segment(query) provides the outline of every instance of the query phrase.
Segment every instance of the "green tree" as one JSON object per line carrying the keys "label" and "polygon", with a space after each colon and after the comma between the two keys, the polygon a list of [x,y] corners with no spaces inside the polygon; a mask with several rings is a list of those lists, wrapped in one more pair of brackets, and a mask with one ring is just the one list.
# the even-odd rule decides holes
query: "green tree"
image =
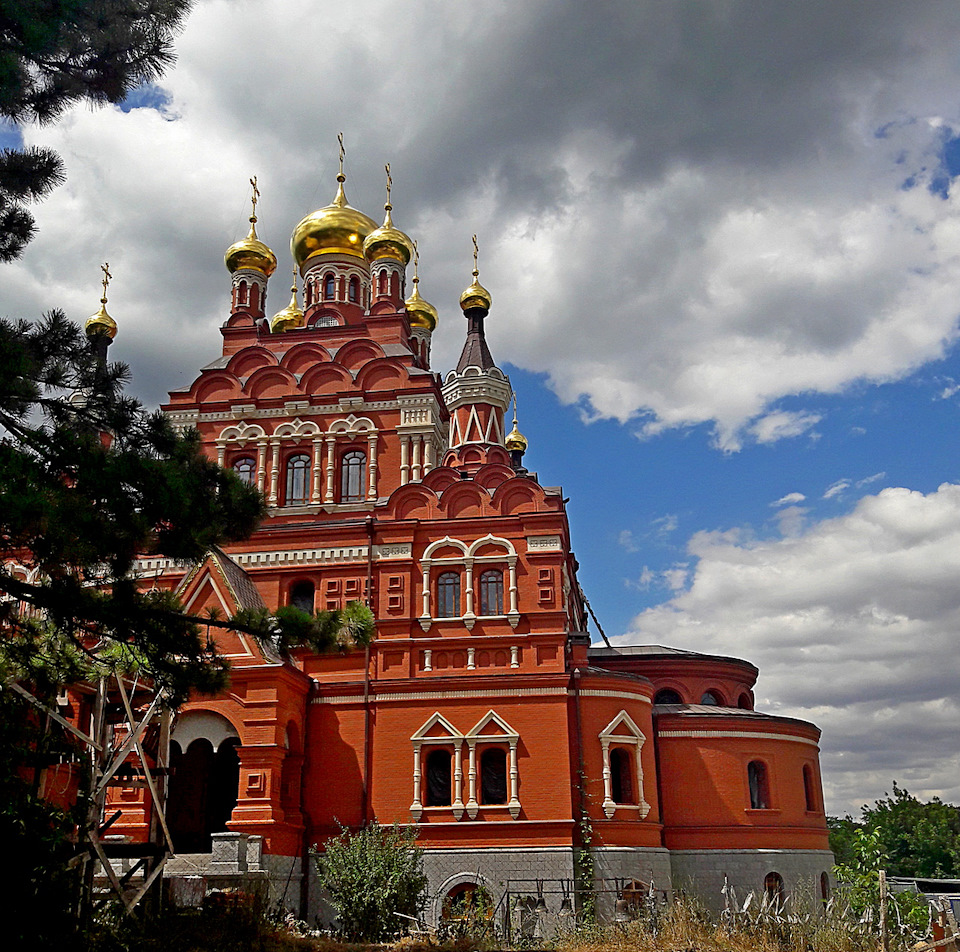
{"label": "green tree", "polygon": [[424,908],[427,879],[423,871],[423,852],[416,847],[416,831],[410,828],[383,827],[375,823],[356,832],[344,829],[340,835],[327,841],[324,852],[316,855],[317,868],[322,882],[339,914],[339,930],[344,938],[354,941],[379,942],[395,937],[410,924],[403,916],[418,918]]}
{"label": "green tree", "polygon": [[[0,118],[16,124],[53,121],[70,106],[83,100],[97,105],[120,102],[134,89],[157,78],[175,59],[171,40],[188,13],[192,0],[22,0],[0,4]],[[35,233],[34,219],[26,205],[40,198],[65,178],[61,158],[50,149],[0,149],[0,262],[17,258]]]}

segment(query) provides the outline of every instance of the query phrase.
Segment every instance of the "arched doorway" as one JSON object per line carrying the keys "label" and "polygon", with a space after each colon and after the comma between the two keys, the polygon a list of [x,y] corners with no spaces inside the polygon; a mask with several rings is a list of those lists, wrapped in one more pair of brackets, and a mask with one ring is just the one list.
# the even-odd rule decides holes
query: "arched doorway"
{"label": "arched doorway", "polygon": [[211,834],[225,831],[238,799],[240,759],[237,752],[240,742],[228,721],[209,712],[187,713],[179,720],[171,741],[170,764],[172,770],[168,792],[166,816],[176,853],[202,853],[211,851]]}

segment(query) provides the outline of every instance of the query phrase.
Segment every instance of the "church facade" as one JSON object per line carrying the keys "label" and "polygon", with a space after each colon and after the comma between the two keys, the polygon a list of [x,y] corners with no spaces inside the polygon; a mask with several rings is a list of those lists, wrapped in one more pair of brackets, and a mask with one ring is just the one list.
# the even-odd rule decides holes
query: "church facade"
{"label": "church facade", "polygon": [[[439,314],[420,294],[412,241],[392,224],[389,191],[382,225],[347,204],[342,169],[335,201],[301,220],[293,232],[294,284],[290,304],[268,320],[264,298],[278,260],[256,235],[256,196],[249,235],[226,252],[232,295],[219,355],[187,388],[172,392],[164,411],[178,428],[197,427],[209,455],[263,491],[269,514],[252,538],[187,569],[157,558],[140,561],[143,583],[175,590],[191,613],[289,605],[316,612],[365,601],[377,620],[373,644],[321,655],[267,656],[239,632],[215,636],[234,667],[226,694],[188,702],[174,725],[168,820],[178,851],[198,869],[227,869],[231,849],[238,874],[256,867],[284,887],[285,904],[311,913],[319,902],[307,852],[346,827],[396,823],[415,827],[431,884],[430,919],[482,884],[494,899],[524,883],[555,883],[557,897],[589,878],[612,896],[647,888],[692,890],[716,907],[725,882],[739,891],[827,896],[830,865],[815,725],[754,710],[755,667],[746,661],[655,646],[592,646],[562,494],[524,466],[526,441],[510,418],[511,384],[486,345],[484,324],[492,304],[474,261],[473,281],[460,297],[466,339],[458,365],[440,375],[431,368],[431,339]],[[111,831],[134,839],[144,835],[144,790],[132,789],[112,796],[122,815]]]}

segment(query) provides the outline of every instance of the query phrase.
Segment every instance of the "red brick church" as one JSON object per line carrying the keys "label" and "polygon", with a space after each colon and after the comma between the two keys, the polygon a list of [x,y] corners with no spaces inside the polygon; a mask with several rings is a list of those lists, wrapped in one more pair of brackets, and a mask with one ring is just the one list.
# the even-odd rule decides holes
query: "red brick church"
{"label": "red brick church", "polygon": [[[492,295],[481,285],[474,255],[473,279],[460,298],[466,337],[457,367],[436,373],[429,360],[439,312],[420,295],[412,240],[392,223],[389,186],[382,225],[348,204],[342,171],[334,202],[304,217],[293,231],[294,287],[290,303],[270,319],[264,301],[278,259],[256,236],[256,196],[249,235],[226,252],[232,295],[219,356],[202,368],[191,386],[172,392],[164,411],[178,427],[197,427],[210,456],[262,490],[270,512],[255,536],[187,570],[156,558],[139,564],[145,584],[174,589],[190,612],[292,604],[313,612],[366,600],[377,620],[371,648],[284,659],[264,655],[242,634],[218,638],[233,667],[229,692],[188,703],[175,721],[168,817],[183,870],[267,877],[289,907],[318,908],[307,851],[341,829],[370,823],[415,825],[433,892],[427,918],[441,916],[445,903],[482,883],[496,897],[519,883],[557,883],[557,897],[577,880],[577,851],[589,850],[591,877],[618,890],[687,888],[717,906],[725,880],[739,891],[827,896],[830,865],[814,724],[754,711],[756,668],[747,661],[656,646],[600,647],[591,644],[562,492],[525,468],[526,441],[510,417],[511,385],[484,339]],[[131,788],[113,797],[124,814],[110,832],[141,835],[144,791]]]}

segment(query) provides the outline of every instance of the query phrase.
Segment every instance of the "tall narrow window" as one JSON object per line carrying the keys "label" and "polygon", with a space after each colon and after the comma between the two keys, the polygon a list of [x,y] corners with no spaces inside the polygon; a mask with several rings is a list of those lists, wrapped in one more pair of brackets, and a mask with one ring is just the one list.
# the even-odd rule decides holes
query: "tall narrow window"
{"label": "tall narrow window", "polygon": [[327,300],[333,300],[335,295],[335,279],[333,273],[328,272],[324,277],[324,298]]}
{"label": "tall narrow window", "polygon": [[620,804],[634,804],[636,800],[634,794],[634,785],[632,781],[632,766],[630,752],[622,747],[617,747],[610,750],[611,796],[614,802]]}
{"label": "tall narrow window", "polygon": [[299,454],[289,458],[286,465],[286,487],[285,504],[289,506],[306,504],[308,500],[308,488],[310,468],[310,457],[304,454]]}
{"label": "tall narrow window", "polygon": [[770,800],[766,765],[760,761],[751,761],[748,765],[748,780],[751,809],[770,809]]}
{"label": "tall narrow window", "polygon": [[484,572],[480,578],[480,614],[487,616],[503,614],[503,573],[499,570],[493,569]]}
{"label": "tall narrow window", "polygon": [[290,595],[290,605],[310,614],[314,613],[315,595],[315,587],[313,583],[308,581],[302,581],[297,583],[292,587]]}
{"label": "tall narrow window", "polygon": [[357,303],[359,298],[359,280],[356,276],[350,278],[348,289],[348,298],[351,303]]}
{"label": "tall narrow window", "polygon": [[426,762],[426,806],[451,806],[451,751],[441,749],[432,751],[428,756]]}
{"label": "tall narrow window", "polygon": [[254,459],[250,457],[244,457],[237,460],[233,463],[233,470],[243,483],[250,485],[254,484],[256,473],[256,463]]}
{"label": "tall narrow window", "polygon": [[813,812],[817,810],[817,801],[812,767],[808,764],[803,766],[803,781],[805,800],[805,808],[807,812]]}
{"label": "tall narrow window", "polygon": [[353,450],[344,454],[341,461],[341,489],[340,502],[355,501],[362,501],[364,493],[364,483],[366,464],[366,455],[361,451]]}
{"label": "tall narrow window", "polygon": [[439,576],[437,584],[437,617],[444,618],[460,617],[460,574],[453,572],[446,572]]}
{"label": "tall narrow window", "polygon": [[507,766],[506,751],[502,748],[488,748],[482,752],[480,759],[481,783],[480,800],[481,804],[507,804]]}
{"label": "tall narrow window", "polygon": [[782,876],[776,872],[770,872],[765,876],[764,883],[764,891],[767,901],[778,906],[782,905],[785,899],[784,884]]}

